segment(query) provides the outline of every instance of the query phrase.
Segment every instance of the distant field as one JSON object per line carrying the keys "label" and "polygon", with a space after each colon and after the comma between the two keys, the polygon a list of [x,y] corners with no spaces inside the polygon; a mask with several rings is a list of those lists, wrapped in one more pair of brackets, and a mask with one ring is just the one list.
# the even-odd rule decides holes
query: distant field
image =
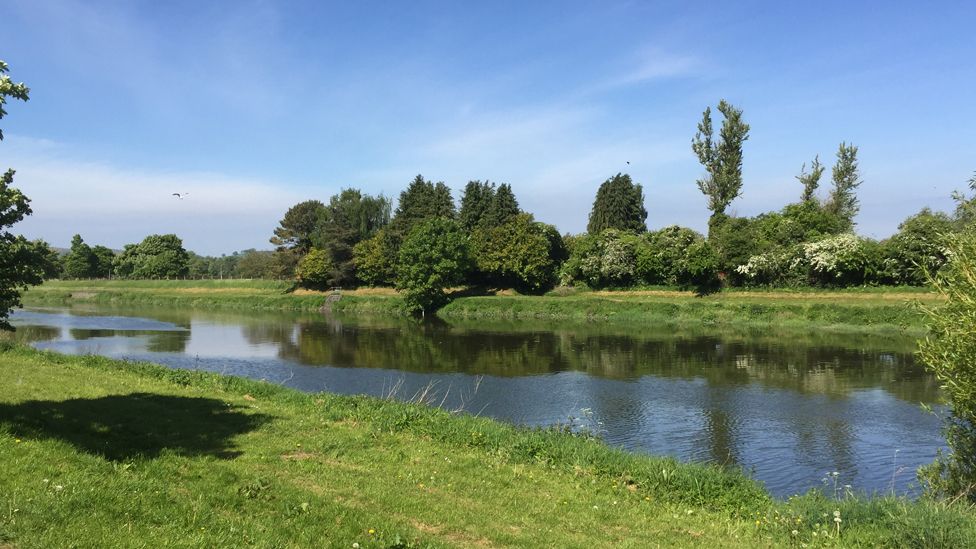
{"label": "distant field", "polygon": [[[917,303],[935,304],[939,299],[934,293],[918,288],[863,288],[836,290],[805,289],[733,290],[698,298],[690,292],[662,288],[618,291],[584,291],[561,289],[544,296],[525,296],[506,291],[498,294],[458,297],[437,313],[443,319],[527,319],[578,322],[618,322],[718,326],[769,325],[839,331],[902,332],[918,335],[924,330]],[[290,293],[291,283],[281,281],[245,280],[152,281],[112,280],[108,281],[52,281],[30,290],[25,296],[25,303],[48,304],[85,302],[140,305],[271,310],[319,310],[331,292],[299,290]],[[387,288],[365,288],[356,290],[343,290],[341,300],[330,305],[333,311],[351,314],[405,315],[403,301],[394,290]]]}

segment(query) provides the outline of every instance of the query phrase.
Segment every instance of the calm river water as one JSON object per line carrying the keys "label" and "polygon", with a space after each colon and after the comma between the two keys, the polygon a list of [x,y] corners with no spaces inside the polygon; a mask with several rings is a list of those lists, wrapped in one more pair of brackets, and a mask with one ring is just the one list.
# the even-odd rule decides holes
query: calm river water
{"label": "calm river water", "polygon": [[828,474],[837,471],[837,483],[865,492],[915,493],[916,466],[930,462],[943,444],[939,418],[919,407],[937,402],[939,384],[913,360],[913,339],[766,331],[755,332],[677,331],[662,328],[544,323],[421,323],[393,319],[331,318],[310,314],[75,307],[70,309],[28,308],[12,315],[20,337],[45,350],[152,361],[176,368],[200,369],[267,380],[303,390],[410,398],[429,386],[437,404],[520,424],[541,425],[570,422],[597,431],[611,445],[685,460],[739,465],[765,484],[774,495],[785,496],[819,486]]}

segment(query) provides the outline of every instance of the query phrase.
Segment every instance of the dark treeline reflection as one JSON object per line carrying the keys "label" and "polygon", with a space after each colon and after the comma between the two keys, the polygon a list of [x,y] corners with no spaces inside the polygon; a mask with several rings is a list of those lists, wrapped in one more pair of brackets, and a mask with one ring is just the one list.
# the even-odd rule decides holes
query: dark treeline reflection
{"label": "dark treeline reflection", "polygon": [[79,341],[101,338],[124,337],[142,337],[146,339],[146,351],[154,352],[184,353],[192,332],[188,329],[179,331],[175,330],[171,331],[129,330],[103,329],[90,329],[72,328],[67,331],[72,339]]}
{"label": "dark treeline reflection", "polygon": [[39,325],[31,325],[29,326],[22,326],[17,328],[14,334],[14,338],[18,341],[27,342],[39,342],[56,340],[62,337],[62,330],[60,327]]}
{"label": "dark treeline reflection", "polygon": [[793,333],[700,333],[658,328],[620,329],[604,326],[550,326],[522,323],[517,327],[503,323],[453,324],[323,318],[300,319],[285,323],[244,324],[243,335],[252,344],[276,344],[280,358],[305,364],[345,367],[389,368],[426,373],[459,373],[512,377],[575,371],[612,379],[633,379],[647,375],[677,378],[699,378],[720,386],[755,384],[801,392],[840,396],[861,388],[881,388],[902,399],[913,402],[932,402],[937,398],[938,384],[912,359],[913,342],[888,338],[872,338],[861,335],[836,335]]}

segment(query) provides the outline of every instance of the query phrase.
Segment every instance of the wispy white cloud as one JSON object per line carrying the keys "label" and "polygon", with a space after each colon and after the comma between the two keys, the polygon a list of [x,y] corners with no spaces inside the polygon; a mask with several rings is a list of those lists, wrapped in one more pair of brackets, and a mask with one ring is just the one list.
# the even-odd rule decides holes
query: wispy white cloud
{"label": "wispy white cloud", "polygon": [[669,178],[675,168],[691,159],[686,140],[666,137],[657,132],[639,131],[622,127],[607,133],[605,115],[600,109],[574,104],[481,112],[456,121],[452,126],[439,128],[439,137],[400,151],[404,161],[397,165],[363,171],[355,179],[372,188],[393,182],[385,191],[394,197],[419,170],[429,179],[444,180],[455,189],[455,197],[459,199],[461,189],[468,180],[488,178],[512,184],[521,206],[542,221],[554,224],[562,231],[579,232],[584,230],[594,195],[600,183],[617,172],[628,172],[647,189],[652,226],[680,222],[673,212],[684,212],[690,202],[683,186],[674,186]]}
{"label": "wispy white cloud", "polygon": [[635,84],[652,80],[690,76],[698,73],[703,66],[702,60],[697,57],[685,54],[676,54],[656,48],[650,48],[642,51],[638,56],[638,60],[635,66],[628,72],[619,76],[616,80],[611,80],[611,84],[620,85]]}
{"label": "wispy white cloud", "polygon": [[635,52],[621,61],[617,61],[618,70],[610,75],[582,89],[582,93],[589,95],[600,93],[642,84],[673,79],[694,77],[702,74],[706,66],[706,62],[700,57],[685,53],[677,53],[657,47],[646,47]]}
{"label": "wispy white cloud", "polygon": [[457,159],[472,159],[483,160],[518,157],[531,157],[534,151],[541,153],[552,148],[554,144],[567,141],[571,135],[592,118],[593,114],[586,109],[575,107],[556,108],[529,108],[487,112],[458,121],[453,128],[449,128],[444,136],[422,146],[416,152],[423,157],[449,157]]}
{"label": "wispy white cloud", "polygon": [[[218,173],[198,172],[151,172],[72,158],[58,144],[10,136],[4,160],[17,170],[15,185],[31,198],[34,214],[16,226],[16,230],[34,238],[43,238],[56,245],[63,245],[77,232],[91,242],[119,247],[126,243],[135,242],[154,232],[176,233],[182,237],[187,247],[205,253],[218,253],[253,247],[267,248],[267,240],[276,224],[288,207],[305,198],[302,193],[280,182],[256,180]],[[186,193],[188,198],[180,200],[171,193]]]}

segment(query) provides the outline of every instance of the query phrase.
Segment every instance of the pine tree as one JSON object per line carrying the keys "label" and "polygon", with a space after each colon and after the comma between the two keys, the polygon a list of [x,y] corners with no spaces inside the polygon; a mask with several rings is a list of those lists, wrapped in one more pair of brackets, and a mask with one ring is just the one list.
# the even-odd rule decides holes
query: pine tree
{"label": "pine tree", "polygon": [[312,236],[318,223],[319,217],[325,209],[324,204],[317,200],[307,200],[292,206],[286,213],[284,217],[279,223],[279,227],[274,230],[274,236],[270,239],[271,243],[276,245],[279,250],[291,250],[297,253],[299,257],[307,253],[312,248]]}
{"label": "pine tree", "polygon": [[633,183],[629,175],[619,173],[604,182],[598,190],[589,219],[587,230],[589,234],[598,234],[607,229],[611,228],[641,233],[646,231],[646,224],[647,212],[644,206],[644,197],[641,185]]}
{"label": "pine tree", "polygon": [[417,222],[431,218],[438,217],[454,219],[456,214],[453,199],[449,188],[442,182],[434,183],[425,180],[421,175],[417,175],[407,188],[400,195],[397,209],[394,215],[393,222],[395,229],[405,236]]}
{"label": "pine tree", "polygon": [[498,188],[491,203],[491,207],[486,216],[484,221],[486,226],[491,227],[497,227],[503,225],[521,212],[518,204],[510,185],[506,184],[501,184]]}
{"label": "pine tree", "polygon": [[465,187],[461,200],[459,215],[459,224],[465,231],[472,231],[481,225],[482,221],[492,207],[496,193],[494,184],[475,180],[469,182]]}

